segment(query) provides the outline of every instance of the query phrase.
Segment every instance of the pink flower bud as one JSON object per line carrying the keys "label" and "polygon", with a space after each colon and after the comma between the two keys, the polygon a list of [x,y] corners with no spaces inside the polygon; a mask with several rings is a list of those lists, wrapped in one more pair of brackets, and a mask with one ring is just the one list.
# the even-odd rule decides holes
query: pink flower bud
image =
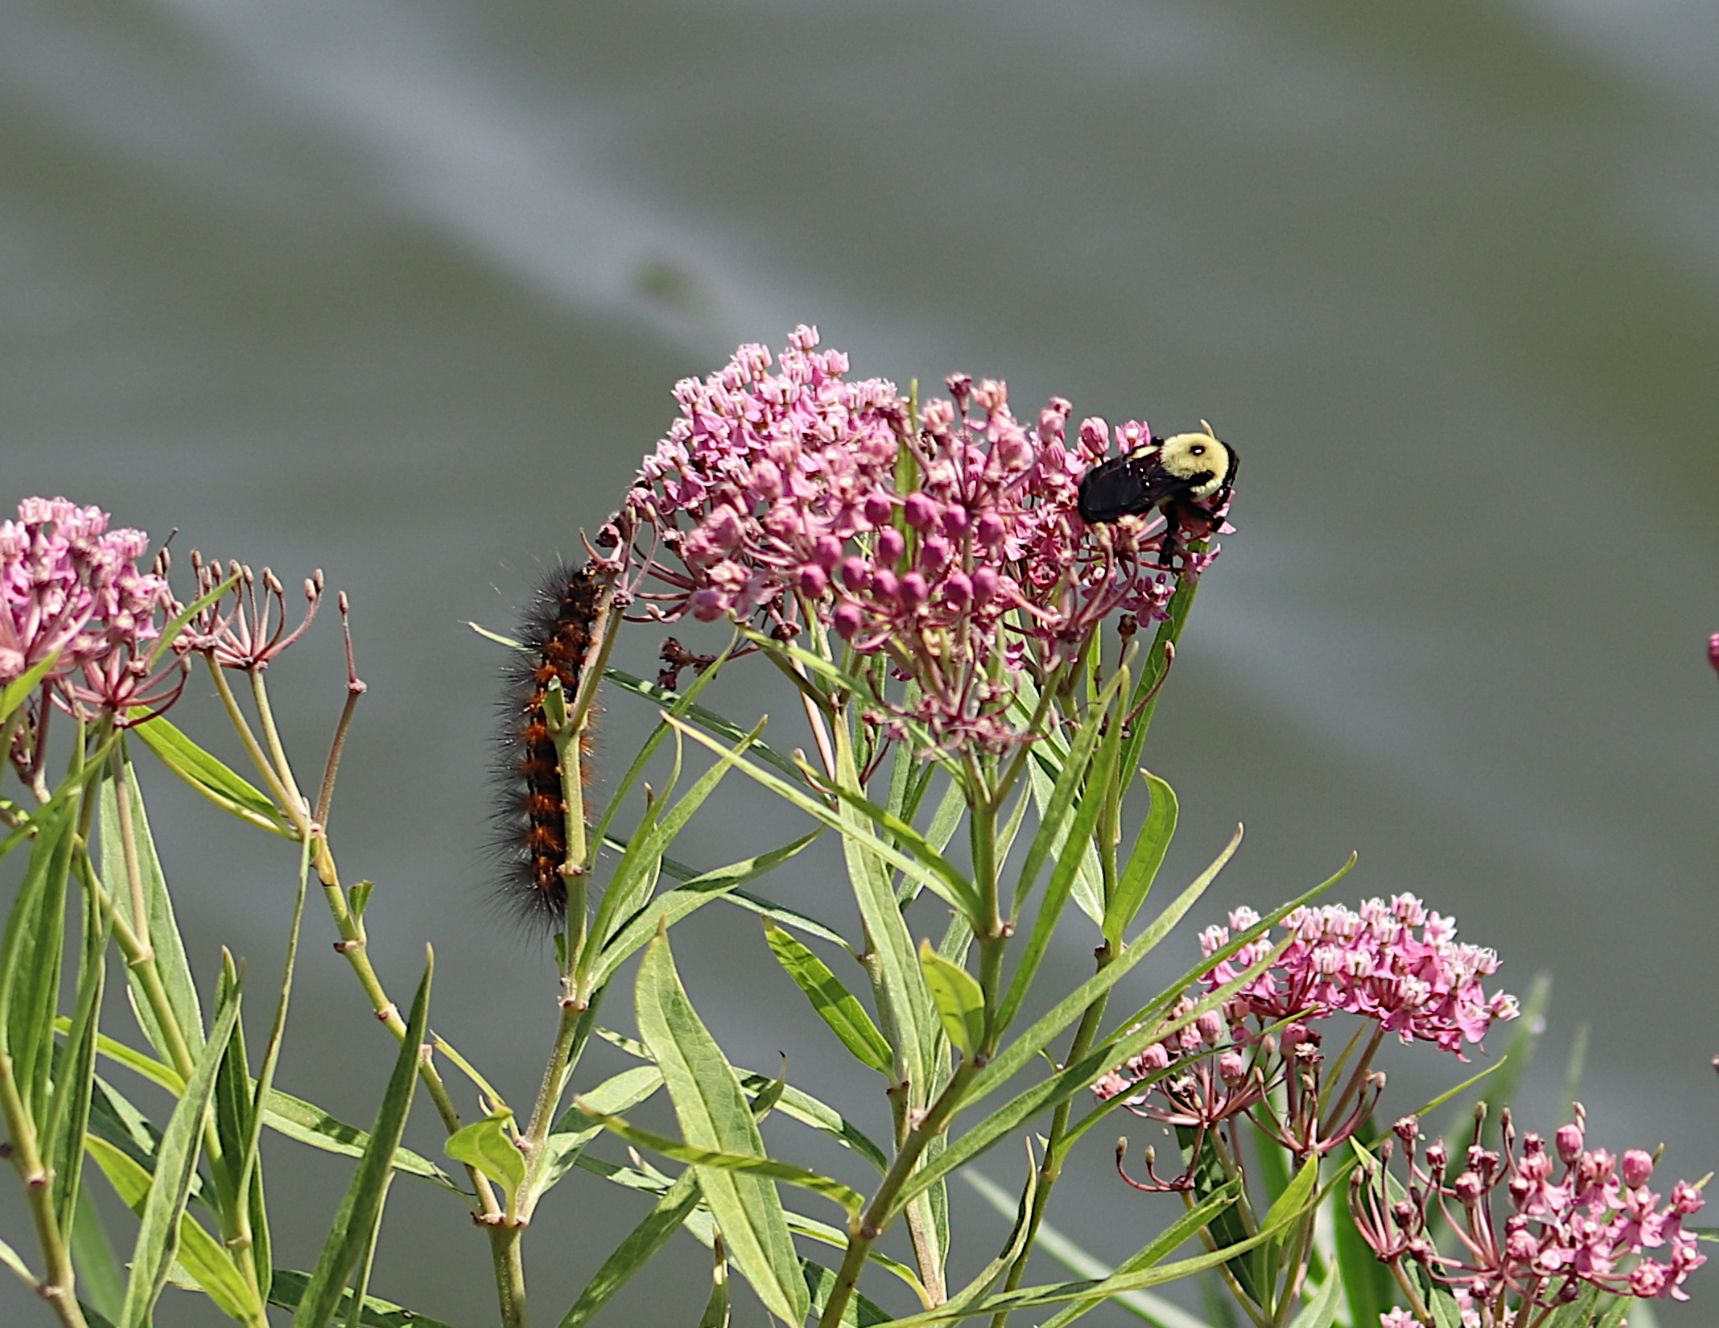
{"label": "pink flower bud", "polygon": [[1654,1166],[1652,1155],[1642,1149],[1629,1149],[1624,1155],[1622,1161],[1622,1171],[1625,1184],[1632,1189],[1637,1188],[1647,1183],[1652,1174]]}
{"label": "pink flower bud", "polygon": [[914,609],[925,603],[929,596],[929,589],[925,577],[915,570],[902,577],[899,589],[900,600],[905,608]]}
{"label": "pink flower bud", "polygon": [[942,512],[941,523],[944,530],[951,538],[958,538],[968,529],[969,515],[966,509],[958,506],[949,506]]}
{"label": "pink flower bud", "polygon": [[825,534],[815,540],[812,552],[812,560],[827,572],[833,572],[841,560],[843,547],[842,541],[833,535]]}
{"label": "pink flower bud", "polygon": [[953,609],[960,610],[970,603],[974,594],[972,580],[964,573],[957,571],[949,576],[943,583],[943,598]]}
{"label": "pink flower bud", "polygon": [[1222,1054],[1218,1062],[1219,1074],[1225,1084],[1233,1087],[1241,1083],[1246,1075],[1246,1061],[1241,1052],[1233,1049]]}
{"label": "pink flower bud", "polygon": [[1556,1131],[1555,1142],[1559,1158],[1567,1165],[1573,1164],[1582,1151],[1584,1140],[1583,1132],[1578,1125],[1572,1122],[1564,1125]]}
{"label": "pink flower bud", "polygon": [[994,568],[987,566],[980,566],[971,576],[974,598],[981,603],[989,601],[996,592],[999,581],[998,574]]}
{"label": "pink flower bud", "polygon": [[922,492],[917,491],[908,495],[904,503],[904,515],[908,524],[916,530],[925,531],[931,529],[937,521],[939,513],[939,505],[931,498]]}
{"label": "pink flower bud", "polygon": [[883,526],[891,520],[892,506],[887,496],[878,492],[872,492],[865,498],[862,509],[867,522],[873,526]]}
{"label": "pink flower bud", "polygon": [[720,591],[708,588],[703,588],[694,592],[690,597],[688,603],[689,611],[696,620],[704,622],[714,621],[724,615],[728,606],[728,597]]}
{"label": "pink flower bud", "polygon": [[1205,1044],[1215,1046],[1222,1036],[1223,1026],[1221,1017],[1216,1010],[1208,1010],[1200,1015],[1196,1021],[1196,1025]]}
{"label": "pink flower bud", "polygon": [[879,563],[894,564],[899,561],[905,549],[905,538],[900,531],[892,527],[886,527],[877,534],[877,555]]}
{"label": "pink flower bud", "polygon": [[815,564],[805,564],[798,570],[796,581],[798,590],[801,595],[811,599],[822,597],[828,587],[828,576],[824,569]]}
{"label": "pink flower bud", "polygon": [[899,582],[895,573],[887,568],[879,568],[873,572],[870,578],[870,588],[878,598],[887,601],[893,601],[898,594]]}
{"label": "pink flower bud", "polygon": [[863,621],[863,614],[858,605],[845,601],[836,607],[832,615],[832,624],[838,636],[845,640],[850,640],[858,631]]}
{"label": "pink flower bud", "polygon": [[842,583],[848,590],[857,593],[865,588],[869,575],[869,566],[865,560],[858,556],[849,556],[841,562],[839,575]]}
{"label": "pink flower bud", "polygon": [[1000,515],[991,511],[986,511],[980,516],[976,529],[976,534],[980,543],[987,547],[994,547],[1001,543],[1006,531],[1005,523]]}
{"label": "pink flower bud", "polygon": [[947,538],[939,534],[931,534],[922,543],[919,556],[920,565],[934,575],[949,564],[953,556],[953,550]]}
{"label": "pink flower bud", "polygon": [[749,476],[749,486],[754,496],[763,501],[770,502],[781,496],[783,489],[782,475],[776,464],[767,458],[760,458],[751,465]]}
{"label": "pink flower bud", "polygon": [[1708,657],[1710,665],[1719,672],[1719,633],[1715,633],[1710,637],[1708,645]]}

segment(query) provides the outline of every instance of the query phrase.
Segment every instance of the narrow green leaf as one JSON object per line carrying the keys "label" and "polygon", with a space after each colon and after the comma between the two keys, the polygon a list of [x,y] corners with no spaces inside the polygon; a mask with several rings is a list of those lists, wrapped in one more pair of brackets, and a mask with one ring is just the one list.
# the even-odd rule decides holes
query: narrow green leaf
{"label": "narrow green leaf", "polygon": [[204,1122],[215,1088],[216,1074],[239,1013],[239,992],[231,990],[217,1012],[208,1042],[200,1052],[182,1097],[177,1102],[156,1148],[152,1181],[140,1214],[139,1227],[131,1261],[131,1274],[119,1319],[119,1328],[142,1328],[151,1323],[155,1304],[166,1283],[179,1242],[180,1222],[188,1200]]}
{"label": "narrow green leaf", "polygon": [[889,848],[898,858],[904,849],[914,864],[912,876],[969,919],[976,919],[981,909],[977,886],[958,870],[913,826],[888,812],[855,789],[831,784],[818,786],[867,818],[879,830],[878,843]]}
{"label": "narrow green leaf", "polygon": [[[1177,1306],[1149,1292],[1139,1290],[1122,1292],[1102,1303],[1115,1306],[1158,1328],[1210,1328],[1207,1324]],[[1052,1224],[1041,1219],[1034,1245],[1083,1278],[1099,1279],[1113,1271],[1101,1260],[1084,1250]],[[1016,1211],[1016,1196],[970,1167],[959,1173],[990,1207],[1007,1218]],[[1043,1328],[1063,1328],[1098,1307],[1101,1302],[1092,1301],[1073,1304],[1046,1322]],[[1118,1272],[1133,1271],[1139,1260],[1157,1247],[1156,1240],[1114,1270]],[[1184,1221],[1196,1216],[1191,1212]]]}
{"label": "narrow green leaf", "polygon": [[60,1048],[55,1068],[53,1094],[43,1135],[43,1148],[53,1174],[51,1202],[59,1231],[71,1233],[79,1204],[84,1136],[87,1131],[94,1085],[99,1014],[105,983],[105,961],[109,932],[98,924],[87,892],[85,899],[85,941],[81,953],[79,976],[65,1044]]}
{"label": "narrow green leaf", "polygon": [[1213,882],[1239,846],[1242,833],[1239,825],[1235,834],[1213,862],[1154,922],[1126,946],[1122,955],[1079,985],[1003,1049],[972,1081],[968,1101],[974,1101],[1013,1075],[1036,1057],[1058,1033],[1081,1017],[1092,1001],[1115,986],[1156,946]]}
{"label": "narrow green leaf", "polygon": [[849,992],[817,955],[786,931],[767,921],[765,925],[766,941],[781,967],[807,997],[814,1010],[848,1050],[864,1064],[886,1075],[890,1072],[890,1053],[888,1045],[857,998]]}
{"label": "narrow green leaf", "polygon": [[35,823],[39,831],[0,942],[0,1053],[11,1057],[13,1076],[27,1115],[39,1132],[46,1123],[47,1094],[54,1049],[52,1029],[59,994],[67,889],[74,839],[72,823],[77,803],[70,800],[54,811],[40,814]]}
{"label": "narrow green leaf", "polygon": [[[912,828],[892,818],[853,787],[838,783],[836,808],[829,807],[821,797],[748,761],[735,760],[736,766],[753,780],[811,816],[815,820],[865,848],[868,853],[922,882],[955,908],[971,915],[977,906],[973,885],[937,854],[931,852],[926,860],[900,849],[874,831],[868,822],[876,820],[893,834],[910,836],[916,852],[928,852],[930,847]],[[723,748],[688,725],[671,717],[668,722],[717,754],[726,754]],[[837,740],[848,747],[848,760],[852,758],[851,748],[837,726]],[[857,786],[857,770],[851,778]]]}
{"label": "narrow green leaf", "polygon": [[71,1227],[70,1246],[73,1265],[77,1273],[77,1287],[80,1303],[92,1307],[108,1322],[117,1316],[123,1301],[126,1280],[88,1188],[80,1185],[78,1189],[77,1206]]}
{"label": "narrow green leaf", "polygon": [[525,1162],[507,1127],[513,1118],[512,1112],[500,1112],[466,1125],[447,1138],[444,1144],[444,1154],[454,1161],[469,1165],[500,1185],[511,1195],[525,1179]]}
{"label": "narrow green leaf", "polygon": [[1039,1180],[1039,1169],[1035,1164],[1030,1143],[1027,1147],[1027,1168],[1026,1179],[1014,1213],[1014,1224],[1002,1250],[966,1285],[948,1297],[947,1304],[956,1308],[964,1308],[990,1292],[999,1280],[1003,1278],[1025,1247],[1031,1232],[1031,1215]]}
{"label": "narrow green leaf", "polygon": [[[834,1271],[806,1259],[800,1259],[803,1284],[809,1298],[808,1317],[820,1321],[829,1296],[835,1286],[837,1277]],[[870,1328],[895,1322],[892,1316],[857,1291],[852,1294],[840,1320],[841,1328]]]}
{"label": "narrow green leaf", "polygon": [[[1119,752],[1122,726],[1119,722],[1111,722],[1099,755],[1085,767],[1090,776],[1085,793],[1070,822],[1067,814],[1068,804],[1063,804],[1061,828],[1066,834],[1026,947],[1016,967],[997,1016],[999,1030],[1005,1029],[1013,1022],[1036,975],[1089,848],[1105,802]],[[1127,674],[1126,669],[1118,673],[1106,695],[1106,703]],[[1088,727],[1097,729],[1097,709],[1089,713]],[[1090,736],[1083,733],[1076,738],[1075,747],[1079,750]]]}
{"label": "narrow green leaf", "polygon": [[584,1114],[631,1143],[702,1170],[711,1169],[763,1177],[784,1182],[820,1195],[841,1207],[851,1217],[864,1206],[864,1198],[845,1184],[800,1167],[760,1156],[696,1147],[632,1124],[621,1118],[594,1110],[588,1101],[576,1098],[576,1104]]}
{"label": "narrow green leaf", "polygon": [[58,661],[61,652],[57,651],[33,665],[23,673],[0,688],[0,724],[10,718],[35,690]]}
{"label": "narrow green leaf", "polygon": [[670,927],[705,904],[732,891],[744,882],[766,874],[799,854],[823,833],[819,828],[777,849],[693,877],[675,888],[659,894],[621,925],[604,947],[593,974],[593,986],[604,985],[623,961],[647,944],[660,928]]}
{"label": "narrow green leaf", "polygon": [[1301,1167],[1290,1184],[1272,1205],[1262,1223],[1263,1228],[1278,1230],[1281,1235],[1287,1235],[1298,1218],[1306,1212],[1318,1183],[1318,1157],[1310,1157]]}
{"label": "narrow green leaf", "polygon": [[[689,699],[686,694],[663,688],[611,666],[605,670],[604,679],[651,702],[672,713],[684,713],[685,718],[720,740],[733,743],[745,736],[746,729],[721,715],[697,704],[688,705],[680,712],[681,703]],[[754,743],[752,750],[761,758],[797,782],[801,777],[799,769],[792,758],[759,741]]]}
{"label": "narrow green leaf", "polygon": [[[177,1247],[174,1258],[186,1275],[230,1317],[243,1320],[255,1316],[261,1308],[225,1247],[188,1213],[181,1212],[177,1225]],[[85,1140],[89,1153],[122,1201],[135,1212],[142,1213],[152,1185],[152,1174],[122,1150],[93,1134]]]}
{"label": "narrow green leaf", "polygon": [[40,1284],[40,1280],[35,1276],[10,1244],[0,1238],[0,1264],[9,1269],[34,1292]]}
{"label": "narrow green leaf", "polygon": [[[1103,913],[1102,873],[1096,845],[1089,839],[1082,847],[1078,869],[1071,895],[1084,914],[1096,924],[1101,921]],[[1048,804],[1054,796],[1056,780],[1064,771],[1054,763],[1057,758],[1047,739],[1044,751],[1033,751],[1028,760],[1028,784],[1042,827],[1049,822]],[[1060,855],[1067,842],[1067,817],[1052,831],[1051,849]]]}
{"label": "narrow green leaf", "polygon": [[294,1328],[324,1328],[341,1303],[345,1281],[379,1224],[386,1187],[382,1183],[404,1130],[418,1079],[418,1067],[425,1034],[434,966],[433,953],[427,952],[425,970],[412,1004],[408,1026],[367,1145],[308,1284],[302,1293],[293,1321]]}
{"label": "narrow green leaf", "polygon": [[694,1171],[688,1169],[661,1197],[655,1207],[634,1228],[605,1260],[560,1322],[560,1328],[578,1328],[592,1319],[613,1297],[669,1240],[683,1225],[701,1198]]}
{"label": "narrow green leaf", "polygon": [[927,940],[921,940],[919,956],[926,982],[946,1034],[951,1042],[965,1056],[971,1056],[975,1048],[981,1045],[985,1031],[984,995],[979,983],[963,968],[938,955]]}
{"label": "narrow green leaf", "polygon": [[[647,948],[636,983],[635,1006],[641,1034],[659,1066],[687,1144],[714,1152],[765,1158],[763,1143],[734,1071],[692,1007],[676,973],[666,936],[660,935]],[[736,1265],[771,1312],[788,1324],[801,1324],[807,1315],[807,1297],[775,1185],[766,1177],[709,1165],[694,1165],[696,1178]]]}
{"label": "narrow green leaf", "polygon": [[[958,781],[948,780],[942,797],[922,840],[941,856],[966,816],[967,806],[964,791]],[[917,896],[918,888],[916,882],[903,878],[897,882],[898,901],[904,906]],[[904,811],[892,806],[888,809],[892,817],[911,824],[912,810]],[[1007,846],[999,843],[998,860],[1002,861],[1007,855]],[[922,790],[929,781],[928,777],[924,782],[916,781]],[[933,767],[926,767],[928,775]]]}
{"label": "narrow green leaf", "polygon": [[[100,837],[103,878],[119,913],[138,931],[146,931],[174,1020],[193,1057],[201,1053],[204,1035],[200,1004],[164,876],[149,827],[141,791],[130,761],[121,762],[129,798],[147,917],[142,924],[133,914],[113,779],[104,779],[99,786]],[[151,1046],[168,1060],[170,1043],[144,993],[140,976],[128,966],[126,970],[139,1023]]]}
{"label": "narrow green leaf", "polygon": [[[1453,1295],[1441,1288],[1433,1289],[1429,1298],[1434,1320],[1435,1328],[1462,1328],[1462,1315]],[[1571,1324],[1581,1324],[1584,1328],[1592,1322],[1587,1315],[1583,1313],[1582,1317],[1573,1320]]]}
{"label": "narrow green leaf", "polygon": [[712,1289],[698,1323],[698,1328],[729,1328],[730,1318],[730,1303],[727,1262],[719,1242],[714,1258],[712,1274]]}
{"label": "narrow green leaf", "polygon": [[140,741],[171,771],[197,792],[238,819],[285,837],[294,837],[295,832],[272,800],[160,715],[132,730]]}
{"label": "narrow green leaf", "polygon": [[[446,1323],[372,1295],[362,1297],[360,1323],[366,1328],[452,1328]],[[269,1300],[271,1304],[289,1310],[297,1311],[311,1276],[302,1271],[276,1267],[274,1271]],[[354,1299],[351,1292],[343,1289],[338,1311],[349,1313]]]}
{"label": "narrow green leaf", "polygon": [[[1327,1276],[1324,1282],[1315,1288],[1307,1288],[1304,1292],[1306,1298],[1300,1312],[1291,1323],[1290,1328],[1332,1328],[1342,1299],[1343,1284],[1341,1278],[1333,1273]],[[1346,1219],[1339,1216],[1336,1221],[1342,1222]]]}
{"label": "narrow green leaf", "polygon": [[[548,1156],[536,1192],[540,1196],[565,1176],[591,1141],[603,1132],[603,1124],[573,1106],[565,1110],[553,1125],[544,1145]],[[646,1100],[662,1087],[662,1076],[653,1064],[628,1069],[590,1090],[582,1098],[605,1113],[620,1114]]]}
{"label": "narrow green leaf", "polygon": [[[1062,760],[1057,776],[1041,808],[1040,821],[1016,886],[1015,905],[1016,917],[1045,862],[1067,857],[1069,844],[1085,847],[1090,841],[1091,832],[1070,831],[1069,814],[1077,795],[1085,788],[1089,795],[1102,793],[1103,780],[1088,780],[1088,773],[1100,739],[1108,729],[1103,719],[1128,673],[1120,669],[1087,712]],[[1109,724],[1109,732],[1119,732],[1119,723]],[[1081,860],[1078,847],[1073,856],[1076,865]],[[1090,795],[1086,801],[1099,802]]]}
{"label": "narrow green leaf", "polygon": [[[815,919],[763,897],[737,888],[728,890],[718,896],[725,901],[815,938],[852,950],[850,944],[838,931]],[[662,873],[684,884],[691,884],[714,876],[716,872],[701,872],[666,855],[662,860]],[[611,848],[624,851],[628,841],[612,838],[605,841]]]}
{"label": "narrow green leaf", "polygon": [[[706,802],[765,726],[763,720],[733,747],[721,753],[718,761],[698,779],[687,793],[640,837],[635,834],[634,841],[641,849],[635,857],[629,849],[606,890],[587,944],[584,967],[594,968],[600,950],[612,939],[620,921],[643,905],[653,884],[664,851],[673,842],[700,807]],[[633,870],[628,871],[628,858],[632,856]],[[649,864],[648,880],[645,868]]]}
{"label": "narrow green leaf", "polygon": [[1105,913],[1102,933],[1114,943],[1131,924],[1148,896],[1175,832],[1178,819],[1178,802],[1170,784],[1148,771],[1142,770],[1141,775],[1148,787],[1150,800],[1147,818],[1141,827],[1122,873],[1117,891]]}

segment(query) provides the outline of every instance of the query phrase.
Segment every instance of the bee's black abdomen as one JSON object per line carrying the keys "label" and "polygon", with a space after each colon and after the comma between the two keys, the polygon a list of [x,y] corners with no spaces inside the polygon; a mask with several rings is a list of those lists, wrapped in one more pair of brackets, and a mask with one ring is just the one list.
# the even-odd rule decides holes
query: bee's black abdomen
{"label": "bee's black abdomen", "polygon": [[1082,519],[1089,524],[1112,522],[1131,515],[1142,515],[1155,507],[1160,497],[1142,478],[1132,456],[1111,458],[1091,468],[1081,479],[1078,490],[1078,510]]}

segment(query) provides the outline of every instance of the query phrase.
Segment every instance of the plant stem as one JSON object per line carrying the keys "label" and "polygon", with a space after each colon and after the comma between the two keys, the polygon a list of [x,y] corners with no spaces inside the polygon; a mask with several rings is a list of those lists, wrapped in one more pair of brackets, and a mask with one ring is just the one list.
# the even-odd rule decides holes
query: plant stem
{"label": "plant stem", "polygon": [[957,1067],[944,1089],[922,1119],[908,1131],[889,1168],[862,1214],[849,1224],[849,1240],[845,1254],[818,1328],[838,1328],[871,1248],[888,1224],[897,1194],[912,1175],[926,1146],[946,1128],[976,1070],[970,1058]]}
{"label": "plant stem", "polygon": [[4,1117],[11,1143],[10,1157],[22,1181],[48,1274],[36,1288],[67,1328],[88,1328],[75,1294],[75,1274],[65,1233],[60,1231],[52,1206],[51,1177],[41,1156],[35,1129],[18,1091],[10,1055],[0,1054],[0,1112]]}
{"label": "plant stem", "polygon": [[520,1225],[528,1224],[541,1196],[537,1188],[546,1159],[545,1144],[568,1083],[595,1023],[595,1007],[563,1003],[556,1035],[527,1129],[519,1144],[526,1160],[526,1176],[513,1197],[511,1217]]}
{"label": "plant stem", "polygon": [[135,964],[153,960],[154,952],[148,933],[148,914],[131,805],[130,790],[121,749],[115,746],[110,757],[117,815],[121,838],[123,859],[132,911],[132,920],[141,954],[131,962]]}

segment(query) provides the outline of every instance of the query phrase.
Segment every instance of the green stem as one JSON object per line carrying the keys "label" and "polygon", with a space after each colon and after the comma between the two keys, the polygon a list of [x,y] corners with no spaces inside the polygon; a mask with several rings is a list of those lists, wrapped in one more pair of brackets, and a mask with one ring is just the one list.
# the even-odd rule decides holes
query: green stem
{"label": "green stem", "polygon": [[67,1241],[59,1228],[52,1206],[52,1178],[41,1155],[35,1129],[18,1091],[10,1055],[0,1054],[0,1112],[4,1117],[11,1143],[10,1157],[22,1181],[38,1240],[47,1268],[47,1276],[36,1288],[67,1328],[88,1328],[75,1294],[75,1274]]}
{"label": "green stem", "polygon": [[887,1225],[897,1196],[915,1170],[927,1144],[945,1130],[976,1070],[971,1059],[957,1067],[945,1088],[923,1118],[910,1128],[889,1168],[864,1211],[849,1226],[849,1240],[845,1254],[818,1328],[838,1328],[872,1247]]}
{"label": "green stem", "polygon": [[520,1145],[526,1160],[525,1178],[514,1195],[510,1217],[520,1226],[528,1223],[541,1196],[537,1189],[547,1157],[545,1144],[565,1091],[595,1023],[595,1006],[580,1006],[569,1003],[563,1004],[555,1039],[546,1065],[531,1117]]}

